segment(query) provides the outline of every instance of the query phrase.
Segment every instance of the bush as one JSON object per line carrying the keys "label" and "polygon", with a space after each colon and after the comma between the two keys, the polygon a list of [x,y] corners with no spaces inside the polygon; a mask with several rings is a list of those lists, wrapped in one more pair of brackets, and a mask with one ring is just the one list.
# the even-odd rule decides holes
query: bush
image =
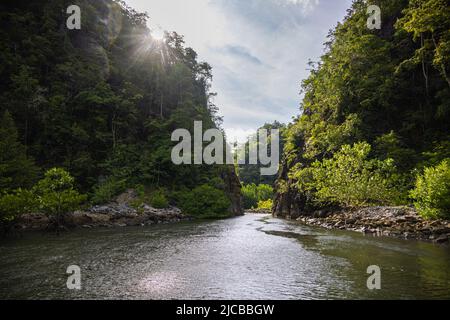
{"label": "bush", "polygon": [[163,209],[168,207],[169,205],[169,203],[165,195],[164,191],[160,190],[158,190],[152,194],[150,202],[151,206],[158,209]]}
{"label": "bush", "polygon": [[126,187],[126,179],[119,179],[114,177],[110,177],[94,188],[94,192],[91,200],[95,204],[103,204],[108,202],[112,200],[116,196],[125,191]]}
{"label": "bush", "polygon": [[33,193],[35,194],[39,210],[47,215],[47,216],[52,217],[57,225],[61,225],[63,215],[74,210],[78,209],[81,203],[86,200],[85,196],[78,193],[74,188],[74,180],[69,173],[62,169],[58,168],[49,169],[45,174],[44,179],[40,180],[33,188]]}
{"label": "bush", "polygon": [[223,191],[207,185],[203,185],[198,187],[197,187],[191,191],[179,193],[180,201],[180,207],[184,213],[201,218],[224,218],[230,216],[229,209],[230,205],[230,201]]}
{"label": "bush", "polygon": [[256,207],[258,202],[257,187],[255,184],[248,184],[250,185],[245,185],[242,187],[243,205],[244,209],[249,209],[254,208]]}
{"label": "bush", "polygon": [[421,216],[433,219],[439,218],[450,219],[450,159],[446,159],[436,166],[425,168],[424,173],[417,176],[415,187],[410,193],[411,198],[415,200],[414,204]]}
{"label": "bush", "polygon": [[273,203],[272,199],[267,199],[269,200],[262,200],[258,202],[258,209],[268,210],[272,210]]}
{"label": "bush", "polygon": [[243,203],[244,209],[249,209],[258,207],[258,201],[265,201],[271,199],[273,196],[273,189],[271,186],[263,184],[257,185],[253,184],[249,184],[242,187]]}
{"label": "bush", "polygon": [[330,159],[326,159],[322,161],[317,161],[310,167],[296,171],[292,175],[296,180],[296,187],[302,192],[314,198],[314,201],[323,204],[335,204],[347,206],[360,206],[376,204],[387,204],[394,203],[399,197],[398,192],[393,188],[395,173],[395,167],[392,159],[381,160],[367,159],[372,147],[367,143],[358,143],[353,146],[345,145]]}
{"label": "bush", "polygon": [[34,196],[31,191],[20,189],[14,190],[14,192],[0,196],[0,224],[6,224],[14,221],[18,218],[24,213],[31,212],[35,209],[36,205],[36,201]]}

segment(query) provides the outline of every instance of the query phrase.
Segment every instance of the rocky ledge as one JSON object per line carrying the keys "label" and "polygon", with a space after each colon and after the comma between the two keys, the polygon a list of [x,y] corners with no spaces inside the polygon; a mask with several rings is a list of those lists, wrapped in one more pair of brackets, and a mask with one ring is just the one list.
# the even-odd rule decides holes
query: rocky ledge
{"label": "rocky ledge", "polygon": [[307,216],[301,216],[295,220],[308,225],[318,226],[330,229],[352,230],[376,236],[388,236],[407,239],[415,239],[431,241],[438,243],[449,243],[450,239],[450,221],[446,220],[426,220],[419,216],[413,208],[405,207],[368,207],[364,208],[331,210],[330,211],[324,210],[316,211]]}
{"label": "rocky ledge", "polygon": [[[137,209],[130,204],[137,196],[130,190],[116,198],[113,202],[103,205],[94,206],[88,209],[67,214],[64,220],[67,227],[73,228],[80,227],[84,228],[103,227],[147,226],[150,225],[171,223],[183,221],[192,219],[190,217],[183,214],[179,208],[173,207],[162,209],[157,209],[145,204],[140,205]],[[47,228],[50,223],[48,217],[42,214],[28,214],[22,216],[15,228],[25,230],[42,230]]]}
{"label": "rocky ledge", "polygon": [[[156,209],[144,204],[141,210],[137,210],[127,205],[109,204],[107,205],[95,206],[85,211],[79,211],[69,214],[65,217],[65,224],[70,228],[79,227],[85,228],[102,227],[144,226],[165,223],[172,223],[186,220],[190,220],[190,218],[182,214],[180,209],[173,207],[165,209]],[[20,220],[16,228],[24,230],[28,229],[37,230],[41,230],[46,229],[50,222],[46,215],[39,214],[26,214]]]}

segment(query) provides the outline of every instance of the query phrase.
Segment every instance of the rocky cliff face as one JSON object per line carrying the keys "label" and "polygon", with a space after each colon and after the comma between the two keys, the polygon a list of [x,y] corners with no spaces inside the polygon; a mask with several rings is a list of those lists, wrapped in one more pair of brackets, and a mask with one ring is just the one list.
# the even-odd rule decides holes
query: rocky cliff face
{"label": "rocky cliff face", "polygon": [[244,213],[242,205],[242,201],[241,184],[239,179],[233,166],[228,166],[222,175],[222,179],[224,180],[225,184],[225,191],[229,197],[231,201],[230,212],[235,216],[243,215]]}
{"label": "rocky cliff face", "polygon": [[[306,200],[304,195],[300,194],[292,188],[292,182],[288,175],[291,165],[287,160],[283,160],[280,173],[276,183],[277,186],[274,201],[273,210],[272,214],[276,217],[286,218],[291,219],[295,219],[302,215],[306,213]],[[293,163],[297,163],[298,161],[294,159]]]}

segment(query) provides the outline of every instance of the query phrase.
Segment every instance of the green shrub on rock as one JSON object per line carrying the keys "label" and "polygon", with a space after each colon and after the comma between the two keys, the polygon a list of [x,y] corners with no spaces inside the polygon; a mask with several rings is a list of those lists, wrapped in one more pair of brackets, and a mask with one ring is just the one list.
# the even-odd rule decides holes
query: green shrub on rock
{"label": "green shrub on rock", "polygon": [[163,209],[168,207],[169,205],[169,203],[163,190],[158,190],[152,194],[150,202],[151,206],[158,209]]}
{"label": "green shrub on rock", "polygon": [[420,215],[426,218],[434,219],[439,218],[450,219],[450,159],[446,159],[436,166],[425,168],[424,173],[417,176],[415,188],[411,192],[411,198],[414,199],[414,204]]}
{"label": "green shrub on rock", "polygon": [[114,177],[110,177],[95,187],[92,198],[92,202],[95,204],[103,204],[111,201],[114,197],[118,195],[126,189],[126,179],[119,179]]}

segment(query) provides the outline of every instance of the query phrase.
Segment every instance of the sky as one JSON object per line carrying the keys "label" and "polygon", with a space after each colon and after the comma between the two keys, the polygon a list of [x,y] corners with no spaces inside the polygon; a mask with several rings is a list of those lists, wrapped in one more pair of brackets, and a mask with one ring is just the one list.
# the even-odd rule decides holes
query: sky
{"label": "sky", "polygon": [[149,26],[156,35],[161,34],[163,30],[174,31],[185,36],[186,46],[192,47],[199,54],[199,60],[208,62],[213,68],[213,82],[212,91],[219,93],[214,101],[224,119],[223,125],[229,141],[243,142],[248,135],[254,133],[258,127],[277,120],[286,124],[299,114],[301,81],[309,76],[308,61],[318,61],[323,52],[327,34],[340,21],[344,18],[352,0],[125,0],[129,5],[139,11],[148,13],[150,17]]}

